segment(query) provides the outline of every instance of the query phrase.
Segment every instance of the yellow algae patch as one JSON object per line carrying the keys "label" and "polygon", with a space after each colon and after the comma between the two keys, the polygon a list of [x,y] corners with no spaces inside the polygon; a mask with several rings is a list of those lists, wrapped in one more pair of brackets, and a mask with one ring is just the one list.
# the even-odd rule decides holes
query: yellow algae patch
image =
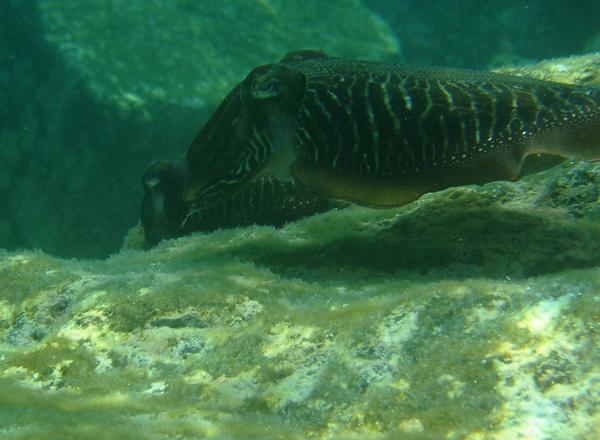
{"label": "yellow algae patch", "polygon": [[487,322],[499,319],[502,315],[501,309],[506,303],[506,301],[501,300],[491,301],[491,307],[477,307],[470,310],[468,315],[465,317],[467,324],[466,333],[476,332],[478,328],[486,324]]}
{"label": "yellow algae patch", "polygon": [[290,327],[287,323],[280,323],[272,327],[269,331],[268,341],[262,346],[263,355],[270,358],[281,355],[293,349],[303,348],[308,349],[315,345],[311,342],[316,330],[315,328],[298,325]]}
{"label": "yellow algae patch", "polygon": [[424,431],[424,427],[422,421],[416,417],[411,419],[401,421],[398,425],[398,429],[402,432],[408,434],[415,434],[420,433]]}
{"label": "yellow algae patch", "polygon": [[[98,304],[99,300],[107,294],[107,290],[95,290],[97,291],[86,292],[85,296],[81,300],[78,304],[78,310],[84,310],[92,308],[94,305]],[[73,283],[70,287],[80,288],[85,282],[80,280],[75,283]]]}
{"label": "yellow algae patch", "polygon": [[44,388],[50,390],[55,390],[60,388],[65,369],[69,367],[74,361],[70,359],[64,359],[53,365],[47,365],[48,374],[44,377],[39,373],[20,366],[10,367],[4,370],[1,374],[4,377],[9,377],[16,380],[22,385],[31,388]]}
{"label": "yellow algae patch", "polygon": [[143,402],[138,398],[128,393],[120,391],[107,394],[86,396],[81,396],[76,399],[66,399],[62,401],[61,406],[64,410],[71,411],[79,411],[115,408],[125,408],[123,407],[142,409],[143,407]]}
{"label": "yellow algae patch", "polygon": [[10,378],[18,381],[22,384],[28,386],[35,385],[35,387],[41,387],[41,384],[31,380],[35,378],[34,373],[24,367],[20,366],[13,366],[0,371],[0,375],[4,377]]}
{"label": "yellow algae patch", "polygon": [[2,326],[3,322],[8,322],[12,320],[14,316],[15,312],[15,307],[7,301],[5,300],[0,300],[0,326]]}
{"label": "yellow algae patch", "polygon": [[122,342],[125,338],[124,334],[117,333],[111,330],[108,318],[102,310],[93,309],[85,312],[79,315],[64,326],[58,331],[57,336],[74,342],[84,342],[91,345],[97,350],[110,350],[120,341]]}
{"label": "yellow algae patch", "polygon": [[384,319],[378,330],[380,337],[381,345],[392,345],[397,346],[409,340],[418,327],[418,320],[419,316],[418,312],[409,310],[403,306],[400,306],[393,310],[391,314]]}
{"label": "yellow algae patch", "polygon": [[527,310],[523,319],[517,323],[517,326],[528,330],[532,333],[542,335],[553,329],[555,325],[555,319],[560,313],[563,308],[566,304],[566,300],[564,297],[560,299],[556,300],[541,301],[538,305]]}
{"label": "yellow algae patch", "polygon": [[206,385],[212,382],[213,378],[211,374],[206,371],[202,369],[198,369],[189,374],[184,377],[184,381],[190,384],[197,385]]}
{"label": "yellow algae patch", "polygon": [[462,395],[466,387],[465,383],[457,379],[453,376],[449,374],[444,374],[437,379],[437,382],[444,387],[447,388],[446,396],[452,400]]}
{"label": "yellow algae patch", "polygon": [[[519,323],[519,327],[528,329],[536,337],[543,336],[541,343],[518,346],[514,344],[505,343],[499,348],[503,355],[495,361],[495,367],[500,379],[496,387],[504,402],[496,414],[499,422],[494,438],[502,439],[523,438],[581,438],[575,432],[583,433],[590,430],[589,426],[578,421],[572,426],[562,425],[565,415],[565,409],[589,395],[589,385],[600,376],[597,372],[581,376],[575,371],[579,360],[578,347],[573,334],[556,332],[563,301],[544,301],[531,309]],[[568,435],[555,435],[563,431],[572,433]],[[580,385],[574,386],[575,381]],[[569,383],[563,387],[562,383]]]}
{"label": "yellow algae patch", "polygon": [[410,383],[404,379],[400,378],[390,384],[391,387],[399,391],[404,392],[408,391],[410,388]]}

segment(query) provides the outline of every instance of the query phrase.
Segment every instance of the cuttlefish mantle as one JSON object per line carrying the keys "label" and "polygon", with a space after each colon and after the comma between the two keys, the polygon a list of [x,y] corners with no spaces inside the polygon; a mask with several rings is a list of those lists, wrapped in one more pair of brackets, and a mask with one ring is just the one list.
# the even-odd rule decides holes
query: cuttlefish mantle
{"label": "cuttlefish mantle", "polygon": [[250,182],[268,173],[284,180],[291,179],[298,185],[320,197],[382,208],[397,206],[413,201],[425,193],[465,184],[481,184],[496,180],[514,180],[521,177],[525,158],[539,154],[595,160],[600,159],[600,90],[498,74],[446,68],[425,67],[330,57],[319,51],[301,51],[288,54],[278,63],[257,67],[227,96],[191,145],[186,156],[190,177],[184,198],[199,206],[211,206],[238,193]]}

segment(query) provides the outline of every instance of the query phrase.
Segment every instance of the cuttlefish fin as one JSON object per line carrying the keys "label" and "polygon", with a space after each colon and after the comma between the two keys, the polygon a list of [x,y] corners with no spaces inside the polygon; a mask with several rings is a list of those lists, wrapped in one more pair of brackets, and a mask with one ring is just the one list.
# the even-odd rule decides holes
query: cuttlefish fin
{"label": "cuttlefish fin", "polygon": [[397,177],[371,177],[349,176],[320,169],[297,161],[292,164],[291,171],[295,180],[319,196],[325,198],[345,201],[375,208],[387,208],[404,205],[416,200],[426,193],[438,191],[451,187],[469,184],[481,184],[496,180],[515,180],[520,177],[522,157],[518,155],[498,153],[485,156],[467,163],[458,164],[454,167],[431,174],[426,173]]}
{"label": "cuttlefish fin", "polygon": [[310,166],[295,162],[290,169],[295,180],[319,196],[327,199],[344,201],[372,207],[387,207],[396,206],[412,202],[425,193],[432,190],[429,186],[416,184],[410,185],[395,185],[391,182],[361,179],[329,173]]}
{"label": "cuttlefish fin", "polygon": [[540,154],[546,154],[558,156],[565,158],[583,159],[589,161],[600,161],[600,121],[596,121],[585,125],[562,130],[552,131],[532,140],[528,146],[525,155]]}

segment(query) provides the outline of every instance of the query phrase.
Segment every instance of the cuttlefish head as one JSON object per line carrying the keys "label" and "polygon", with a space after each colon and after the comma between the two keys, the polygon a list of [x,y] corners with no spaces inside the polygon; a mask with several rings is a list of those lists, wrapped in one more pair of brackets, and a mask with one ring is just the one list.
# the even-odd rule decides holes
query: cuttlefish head
{"label": "cuttlefish head", "polygon": [[270,64],[255,68],[248,76],[229,93],[201,130],[188,150],[186,158],[190,174],[190,182],[184,193],[184,200],[193,201],[196,206],[201,208],[217,204],[239,192],[246,184],[271,168],[277,173],[286,173],[292,159],[293,137],[297,117],[302,101],[306,85],[306,80],[303,74],[287,66],[279,64]]}

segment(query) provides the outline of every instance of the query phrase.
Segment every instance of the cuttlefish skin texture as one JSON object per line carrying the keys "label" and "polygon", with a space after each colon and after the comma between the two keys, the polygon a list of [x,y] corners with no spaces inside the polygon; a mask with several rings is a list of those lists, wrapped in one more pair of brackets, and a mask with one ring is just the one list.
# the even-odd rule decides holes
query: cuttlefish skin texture
{"label": "cuttlefish skin texture", "polygon": [[600,158],[600,90],[497,74],[445,68],[424,67],[329,57],[317,50],[288,53],[279,63],[257,67],[227,96],[187,151],[190,180],[183,197],[198,207],[214,205],[238,193],[250,182],[265,174],[271,174],[283,180],[289,179],[317,196],[375,207],[393,207],[413,201],[425,193],[465,184],[482,184],[490,181],[519,179],[526,156],[538,153],[591,160]]}

